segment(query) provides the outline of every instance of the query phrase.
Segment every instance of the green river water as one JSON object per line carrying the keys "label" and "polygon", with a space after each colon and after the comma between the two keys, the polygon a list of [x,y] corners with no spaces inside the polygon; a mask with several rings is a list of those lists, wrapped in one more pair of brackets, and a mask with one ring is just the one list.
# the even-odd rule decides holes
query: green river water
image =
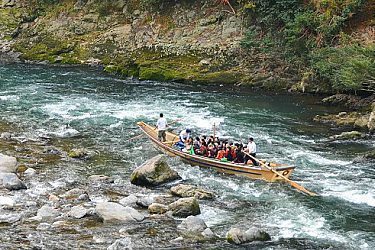
{"label": "green river water", "polygon": [[[42,202],[41,197],[57,188],[84,182],[89,175],[98,174],[116,176],[128,186],[129,175],[135,167],[158,153],[145,138],[129,142],[128,139],[140,133],[135,126],[138,121],[155,122],[161,111],[169,121],[181,119],[179,123],[174,124],[175,131],[188,127],[197,135],[212,134],[212,124],[218,125],[217,134],[230,140],[245,142],[249,136],[254,137],[257,144],[259,157],[296,166],[292,179],[321,196],[309,197],[284,184],[273,184],[220,174],[212,170],[192,167],[175,158],[168,160],[170,164],[182,177],[184,182],[203,187],[216,193],[216,200],[201,202],[201,216],[213,232],[222,237],[233,226],[245,228],[258,227],[268,231],[272,238],[272,242],[254,243],[246,247],[257,249],[375,249],[375,176],[374,163],[369,162],[357,163],[352,160],[375,145],[370,139],[336,142],[328,140],[329,136],[341,132],[311,121],[315,114],[340,112],[338,108],[330,108],[317,104],[319,99],[315,97],[283,94],[275,95],[222,86],[192,85],[121,79],[100,73],[97,68],[57,67],[21,64],[17,65],[0,65],[0,123],[4,125],[2,129],[15,134],[19,142],[48,137],[60,148],[84,148],[99,155],[88,161],[60,161],[36,166],[38,172],[35,179],[27,183],[28,191],[13,191],[12,195],[21,203],[17,213],[23,213],[25,218],[36,215],[26,205],[22,205],[22,200],[36,200],[38,207]],[[37,246],[43,249],[89,248],[106,249],[110,244],[110,239],[118,238],[118,226],[89,225],[78,221],[74,226],[75,232],[54,230],[35,230],[36,225],[20,222],[15,225],[0,225],[0,248],[31,248]],[[222,240],[211,242],[171,244],[169,237],[173,232],[172,221],[155,225],[156,234],[139,233],[149,229],[155,222],[148,220],[129,233],[136,249],[239,249],[243,247],[231,245]],[[167,192],[162,188],[140,192],[156,194]],[[11,150],[2,147],[3,154],[10,154]],[[97,240],[101,237],[109,241]],[[97,200],[105,199],[98,195]]]}

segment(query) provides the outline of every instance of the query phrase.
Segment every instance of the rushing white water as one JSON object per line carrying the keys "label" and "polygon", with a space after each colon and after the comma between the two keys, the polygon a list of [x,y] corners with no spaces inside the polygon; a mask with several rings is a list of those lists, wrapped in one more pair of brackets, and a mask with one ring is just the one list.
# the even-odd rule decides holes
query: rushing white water
{"label": "rushing white water", "polygon": [[[199,185],[215,191],[217,198],[214,204],[203,204],[201,217],[222,236],[225,232],[225,225],[243,225],[247,227],[262,227],[271,232],[275,240],[297,238],[312,242],[328,242],[334,248],[340,248],[343,244],[350,248],[373,249],[375,245],[374,218],[373,214],[375,203],[375,172],[372,163],[355,163],[353,159],[372,144],[367,141],[351,142],[345,144],[326,142],[325,138],[335,132],[311,121],[312,116],[323,111],[325,107],[318,106],[307,97],[266,96],[255,93],[243,93],[235,91],[213,91],[207,86],[189,86],[172,83],[144,82],[117,79],[97,73],[92,70],[76,68],[52,68],[40,66],[0,66],[1,81],[0,94],[1,120],[19,124],[26,138],[49,137],[68,140],[76,146],[104,154],[114,155],[114,159],[87,166],[77,168],[73,165],[42,185],[36,184],[28,192],[31,197],[45,196],[51,188],[61,188],[63,175],[75,176],[79,180],[90,174],[104,174],[122,175],[126,179],[133,168],[158,152],[146,140],[126,141],[137,134],[136,121],[155,122],[161,111],[170,122],[180,119],[172,126],[176,130],[190,127],[196,135],[212,134],[214,123],[216,135],[238,142],[246,142],[249,136],[254,137],[258,145],[259,157],[297,166],[293,179],[322,196],[313,198],[307,197],[286,185],[265,183],[261,181],[250,181],[244,178],[224,175],[211,170],[190,167],[177,159],[169,159],[171,164],[187,182]],[[57,174],[52,169],[48,176]],[[97,200],[105,199],[98,194]]]}

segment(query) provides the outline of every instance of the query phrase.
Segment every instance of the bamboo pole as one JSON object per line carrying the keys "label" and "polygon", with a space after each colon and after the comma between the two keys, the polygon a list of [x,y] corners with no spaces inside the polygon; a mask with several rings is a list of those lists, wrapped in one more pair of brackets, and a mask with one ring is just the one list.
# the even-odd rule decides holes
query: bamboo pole
{"label": "bamboo pole", "polygon": [[269,167],[261,161],[249,154],[245,152],[244,153],[254,160],[262,165],[262,166],[271,171],[277,175],[282,178],[286,181],[293,187],[311,196],[317,196],[317,194],[308,190],[302,186],[291,180],[287,178],[275,170],[273,168]]}

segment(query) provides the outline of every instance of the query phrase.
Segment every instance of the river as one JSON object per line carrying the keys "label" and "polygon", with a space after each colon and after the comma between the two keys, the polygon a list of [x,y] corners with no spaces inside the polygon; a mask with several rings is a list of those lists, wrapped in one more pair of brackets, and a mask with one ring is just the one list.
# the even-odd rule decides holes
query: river
{"label": "river", "polygon": [[[171,165],[183,178],[184,182],[200,186],[216,193],[215,201],[201,203],[201,216],[216,235],[223,236],[233,226],[262,228],[272,236],[272,242],[256,243],[250,246],[262,249],[340,249],[375,249],[375,165],[369,162],[357,163],[352,160],[375,145],[373,141],[364,139],[353,141],[330,141],[327,137],[341,132],[313,122],[312,118],[317,114],[339,112],[338,108],[319,106],[317,97],[302,95],[274,95],[223,86],[212,86],[195,84],[165,83],[132,79],[122,79],[101,73],[97,68],[89,68],[18,64],[14,65],[0,65],[0,119],[3,129],[16,134],[19,142],[49,137],[55,146],[62,148],[84,148],[96,155],[93,159],[85,161],[59,161],[35,165],[38,171],[35,181],[28,182],[28,191],[13,191],[20,204],[22,199],[36,200],[57,187],[74,187],[74,183],[84,183],[88,176],[95,174],[115,176],[127,183],[131,172],[137,166],[158,153],[146,139],[126,140],[140,133],[136,126],[137,121],[155,122],[161,111],[169,121],[180,119],[173,129],[191,128],[195,135],[212,134],[212,125],[216,124],[216,134],[229,140],[245,142],[249,136],[254,137],[257,144],[259,157],[296,166],[292,179],[310,190],[319,193],[319,197],[309,197],[284,184],[273,184],[220,174],[212,170],[191,167],[174,158],[168,160]],[[74,226],[75,232],[53,230],[39,231],[31,224],[0,225],[0,248],[31,248],[35,245],[44,248],[108,248],[107,239],[113,237],[118,231],[117,226],[90,226],[77,222]],[[164,226],[157,237],[153,234],[141,234],[135,230],[130,232],[133,241],[140,248],[172,248],[168,234],[170,227]],[[235,247],[221,241],[192,244],[181,243],[176,248],[229,249]],[[139,226],[142,232],[154,222],[148,222]],[[11,154],[13,150],[2,146],[2,153]],[[156,189],[142,192],[161,193],[166,191]],[[18,210],[28,216],[26,205]]]}

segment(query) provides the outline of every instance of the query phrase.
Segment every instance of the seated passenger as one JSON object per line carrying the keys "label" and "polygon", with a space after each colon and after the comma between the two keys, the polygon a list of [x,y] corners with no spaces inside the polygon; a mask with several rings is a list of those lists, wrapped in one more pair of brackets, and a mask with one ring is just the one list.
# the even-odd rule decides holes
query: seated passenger
{"label": "seated passenger", "polygon": [[219,149],[217,154],[216,159],[221,160],[224,156],[225,158],[225,150],[223,150],[222,146],[218,146],[220,147],[217,149]]}
{"label": "seated passenger", "polygon": [[232,161],[234,160],[233,157],[232,150],[230,146],[227,146],[225,153],[225,157],[226,157],[228,161]]}
{"label": "seated passenger", "polygon": [[198,154],[203,156],[207,156],[208,154],[207,149],[207,145],[204,139],[202,139],[201,142],[201,146],[199,150],[199,153]]}
{"label": "seated passenger", "polygon": [[215,158],[215,149],[213,144],[209,144],[208,147],[207,151],[208,153],[208,157],[211,158]]}
{"label": "seated passenger", "polygon": [[199,149],[201,145],[201,143],[199,137],[195,137],[195,139],[193,143],[193,147],[196,154]]}

